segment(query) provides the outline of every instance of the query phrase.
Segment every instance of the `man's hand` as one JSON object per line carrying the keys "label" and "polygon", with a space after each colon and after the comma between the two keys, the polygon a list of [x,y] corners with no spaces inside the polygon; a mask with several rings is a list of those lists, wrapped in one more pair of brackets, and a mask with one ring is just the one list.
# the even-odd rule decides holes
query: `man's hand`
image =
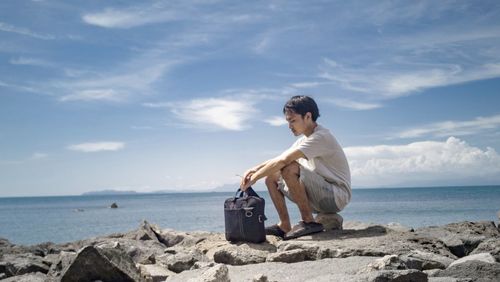
{"label": "man's hand", "polygon": [[254,169],[250,169],[246,171],[243,176],[240,183],[240,188],[242,191],[246,191],[246,189],[252,185],[254,184],[252,183],[251,182],[251,176],[258,170]]}

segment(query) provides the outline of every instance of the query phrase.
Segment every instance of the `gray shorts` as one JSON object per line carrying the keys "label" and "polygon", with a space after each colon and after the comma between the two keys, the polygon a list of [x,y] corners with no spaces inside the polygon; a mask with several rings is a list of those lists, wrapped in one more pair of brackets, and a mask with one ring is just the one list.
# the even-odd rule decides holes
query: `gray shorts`
{"label": "gray shorts", "polygon": [[[300,165],[300,180],[305,186],[311,209],[316,213],[336,213],[340,211],[335,200],[335,184],[327,182],[323,177],[312,171]],[[281,177],[278,183],[278,189],[289,199],[293,202],[295,202],[289,192],[289,188]]]}

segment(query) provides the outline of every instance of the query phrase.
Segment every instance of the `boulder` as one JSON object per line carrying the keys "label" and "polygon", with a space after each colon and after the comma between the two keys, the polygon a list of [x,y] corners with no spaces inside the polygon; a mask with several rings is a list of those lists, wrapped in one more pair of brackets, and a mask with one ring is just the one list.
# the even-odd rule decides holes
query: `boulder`
{"label": "boulder", "polygon": [[385,270],[400,270],[407,269],[407,268],[404,262],[396,255],[387,255],[383,257],[378,259],[377,259],[371,263],[366,266],[365,268],[361,269],[359,273],[366,273],[374,271]]}
{"label": "boulder", "polygon": [[59,254],[58,258],[51,266],[49,270],[48,275],[50,277],[57,277],[61,275],[62,271],[68,267],[74,260],[76,258],[77,254],[76,252],[68,252],[64,251]]}
{"label": "boulder", "polygon": [[476,254],[488,252],[489,253],[495,258],[497,262],[500,262],[500,238],[491,238],[484,241],[478,245],[478,247],[470,254]]}
{"label": "boulder", "polygon": [[188,281],[199,282],[228,282],[230,281],[228,273],[228,267],[223,264],[219,264],[204,271],[199,278],[193,279],[188,280]]}
{"label": "boulder", "polygon": [[118,250],[105,249],[99,249],[93,246],[87,246],[80,250],[71,264],[64,270],[61,276],[61,282],[70,281],[93,281],[97,280],[108,281],[142,281],[138,270],[131,259],[123,253]]}
{"label": "boulder", "polygon": [[343,221],[343,217],[340,215],[336,213],[329,213],[331,214],[323,213],[318,213],[315,218],[315,221],[324,225],[325,230],[342,230]]}
{"label": "boulder", "polygon": [[40,272],[44,274],[48,273],[50,266],[45,264],[43,258],[39,256],[34,255],[30,253],[23,254],[7,254],[3,255],[2,261],[0,263],[0,270],[8,277],[12,276],[16,276],[25,274],[30,273]]}
{"label": "boulder", "polygon": [[115,208],[113,209],[118,208],[118,205],[116,203],[112,203],[110,207],[111,208]]}
{"label": "boulder", "polygon": [[418,250],[414,250],[404,255],[400,256],[401,260],[405,263],[408,268],[413,269],[421,270],[438,269],[444,269],[450,265],[454,260],[448,257],[433,253]]}
{"label": "boulder", "polygon": [[[38,272],[34,273],[30,273],[12,277],[7,278],[3,280],[0,281],[4,282],[45,282],[50,281],[45,274]],[[1,275],[0,279],[2,279]]]}
{"label": "boulder", "polygon": [[249,247],[244,247],[248,245],[236,246],[238,245],[228,245],[230,246],[225,246],[217,250],[214,254],[214,262],[219,263],[234,265],[241,265],[259,263],[265,262],[268,254],[268,252],[251,248]]}
{"label": "boulder", "polygon": [[470,261],[480,261],[486,263],[490,263],[492,264],[496,262],[495,258],[489,253],[480,253],[478,254],[471,255],[464,257],[463,257],[451,263],[449,266],[450,267]]}
{"label": "boulder", "polygon": [[451,266],[444,270],[440,270],[435,273],[433,277],[450,277],[466,279],[470,279],[473,281],[500,281],[500,263],[489,263],[473,260]]}
{"label": "boulder", "polygon": [[130,232],[125,235],[124,238],[132,239],[137,240],[150,240],[157,241],[159,242],[158,238],[153,226],[148,222],[144,220],[138,229]]}
{"label": "boulder", "polygon": [[428,277],[426,273],[412,269],[408,270],[388,270],[378,271],[373,273],[369,276],[368,281],[375,282],[387,282],[391,281],[400,282],[428,282]]}
{"label": "boulder", "polygon": [[173,254],[168,253],[157,257],[157,262],[166,266],[170,270],[176,273],[179,273],[183,271],[191,269],[197,261],[203,260],[204,255],[195,250],[190,251],[184,250]]}
{"label": "boulder", "polygon": [[138,266],[141,274],[141,276],[144,280],[152,282],[157,282],[164,281],[170,276],[175,275],[175,273],[169,270],[163,266],[155,264],[149,265],[143,265],[139,264]]}
{"label": "boulder", "polygon": [[281,252],[272,253],[268,255],[266,261],[271,262],[278,262],[293,263],[303,261],[305,260],[307,251],[302,249],[292,249],[294,250],[290,250]]}

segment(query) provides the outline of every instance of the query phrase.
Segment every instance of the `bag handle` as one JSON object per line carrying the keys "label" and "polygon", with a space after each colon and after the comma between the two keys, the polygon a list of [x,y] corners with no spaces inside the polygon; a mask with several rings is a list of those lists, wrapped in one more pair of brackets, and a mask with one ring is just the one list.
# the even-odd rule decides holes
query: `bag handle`
{"label": "bag handle", "polygon": [[[237,190],[234,198],[238,198],[252,196],[259,197],[257,193],[254,191],[252,187],[248,187],[246,191],[242,191],[239,187]],[[239,197],[238,195],[239,192]]]}

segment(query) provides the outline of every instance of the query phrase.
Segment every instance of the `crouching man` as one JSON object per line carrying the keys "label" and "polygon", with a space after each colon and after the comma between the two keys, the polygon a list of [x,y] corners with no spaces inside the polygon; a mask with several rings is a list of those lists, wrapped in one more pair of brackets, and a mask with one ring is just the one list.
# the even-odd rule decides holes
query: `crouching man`
{"label": "crouching man", "polygon": [[[246,171],[240,184],[240,188],[244,191],[258,180],[265,177],[265,182],[274,205],[278,213],[280,222],[274,225],[266,227],[266,234],[278,236],[287,239],[291,239],[323,231],[325,227],[320,223],[316,222],[313,216],[313,211],[319,215],[339,213],[349,203],[351,196],[350,173],[348,163],[342,148],[329,130],[319,125],[316,121],[319,116],[319,112],[316,102],[308,96],[294,96],[284,105],[283,112],[291,130],[295,136],[302,136],[287,150],[277,157],[266,161],[259,165]],[[301,215],[302,221],[292,227],[285,200],[285,196],[297,205]]]}

